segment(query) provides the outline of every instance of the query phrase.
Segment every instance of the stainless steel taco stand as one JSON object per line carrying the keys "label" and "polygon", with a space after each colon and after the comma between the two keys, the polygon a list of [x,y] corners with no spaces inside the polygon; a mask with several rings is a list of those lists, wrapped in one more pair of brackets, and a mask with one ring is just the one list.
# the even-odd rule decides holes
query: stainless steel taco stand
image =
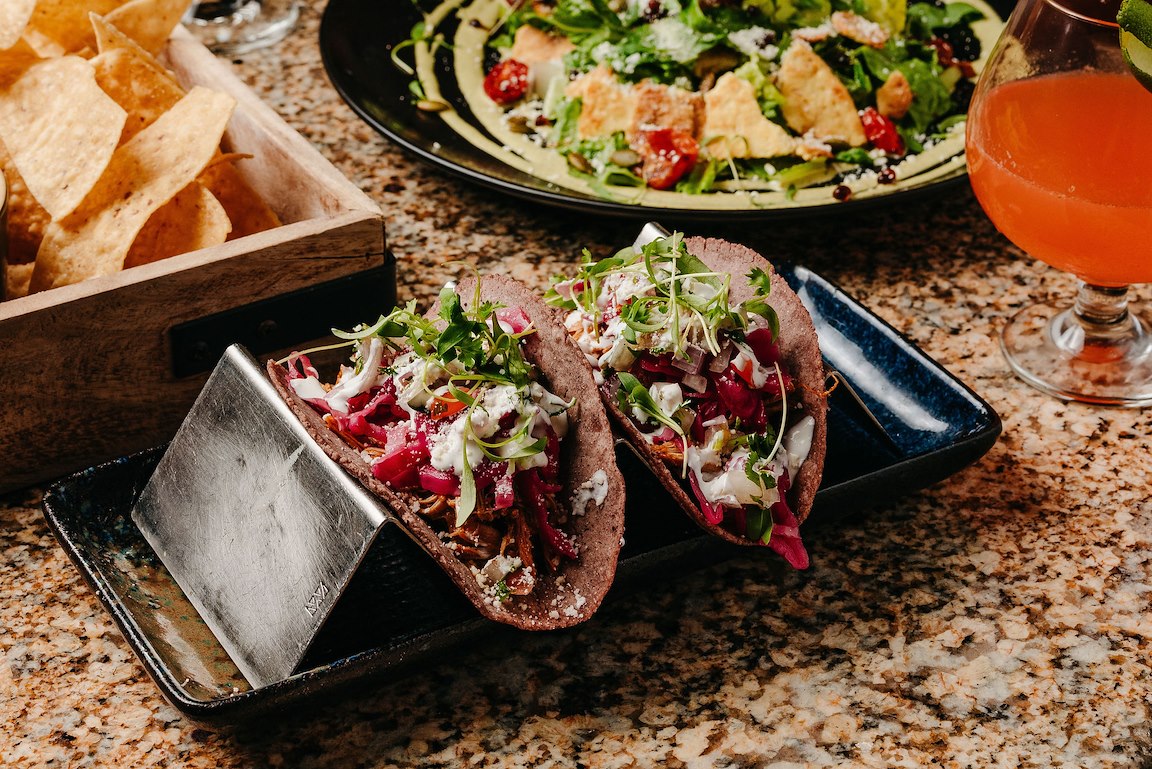
{"label": "stainless steel taco stand", "polygon": [[135,523],[246,678],[255,688],[287,677],[296,670],[379,533],[395,521],[374,497],[342,470],[314,442],[275,391],[261,367],[241,346],[229,346],[131,512]]}

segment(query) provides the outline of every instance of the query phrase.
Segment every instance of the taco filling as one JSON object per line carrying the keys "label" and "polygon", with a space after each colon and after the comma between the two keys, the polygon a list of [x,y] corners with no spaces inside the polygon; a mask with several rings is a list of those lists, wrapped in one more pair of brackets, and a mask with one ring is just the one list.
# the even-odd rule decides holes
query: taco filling
{"label": "taco filling", "polygon": [[800,408],[796,380],[780,353],[780,330],[776,312],[767,300],[771,288],[769,275],[757,266],[746,277],[756,291],[743,302],[730,301],[732,275],[712,270],[688,250],[680,234],[651,243],[638,252],[630,248],[596,262],[587,251],[577,276],[554,283],[546,300],[568,310],[565,325],[591,365],[597,382],[610,394],[621,414],[638,429],[650,456],[658,458],[690,491],[706,522],[750,544],[766,544],[799,568],[808,564],[799,535],[799,522],[787,494],[812,445],[815,420]]}
{"label": "taco filling", "polygon": [[583,514],[584,503],[603,503],[608,479],[595,476],[576,493],[581,504],[561,505],[556,498],[562,487],[559,449],[569,430],[568,412],[572,405],[543,385],[539,371],[523,357],[522,340],[536,332],[525,311],[478,300],[466,312],[457,295],[447,287],[441,294],[438,317],[419,316],[412,305],[394,311],[371,326],[340,334],[354,349],[350,365],[342,366],[334,383],[324,384],[306,355],[296,353],[288,359],[288,386],[322,416],[324,424],[358,454],[375,478],[393,490],[415,496],[414,509],[452,553],[468,567],[488,597],[496,602],[532,594],[543,574],[556,572],[562,561],[577,559],[581,546],[569,533],[572,515]]}

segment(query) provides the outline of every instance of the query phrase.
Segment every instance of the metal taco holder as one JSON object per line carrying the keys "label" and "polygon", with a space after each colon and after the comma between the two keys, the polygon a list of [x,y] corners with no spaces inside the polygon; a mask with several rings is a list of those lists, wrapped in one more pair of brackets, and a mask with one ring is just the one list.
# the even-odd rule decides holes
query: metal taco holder
{"label": "metal taco holder", "polygon": [[296,671],[381,531],[397,521],[372,495],[324,453],[279,396],[260,365],[241,346],[233,345],[225,352],[132,510],[132,519],[247,680],[256,688],[287,677]]}

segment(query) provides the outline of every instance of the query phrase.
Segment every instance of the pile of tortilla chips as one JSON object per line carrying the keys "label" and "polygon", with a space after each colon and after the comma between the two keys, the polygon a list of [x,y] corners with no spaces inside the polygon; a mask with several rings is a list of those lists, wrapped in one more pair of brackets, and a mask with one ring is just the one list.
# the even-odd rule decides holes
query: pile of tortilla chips
{"label": "pile of tortilla chips", "polygon": [[13,298],[107,274],[278,226],[277,218],[232,165],[242,156],[222,153],[219,144],[236,103],[231,96],[196,86],[186,93],[156,57],[188,6],[190,0],[0,0],[0,163],[9,187],[8,248],[5,297]]}

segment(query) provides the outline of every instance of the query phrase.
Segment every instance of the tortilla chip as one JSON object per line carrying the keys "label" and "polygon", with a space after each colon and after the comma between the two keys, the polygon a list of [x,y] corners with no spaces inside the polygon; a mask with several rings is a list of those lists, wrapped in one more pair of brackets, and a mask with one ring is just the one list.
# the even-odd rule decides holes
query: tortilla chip
{"label": "tortilla chip", "polygon": [[208,189],[198,182],[194,182],[182,190],[171,200],[154,213],[140,232],[124,260],[124,268],[142,265],[180,254],[225,243],[232,226],[224,208]]}
{"label": "tortilla chip", "polygon": [[34,266],[34,263],[20,264],[14,264],[8,263],[4,272],[5,281],[3,299],[14,299],[26,296],[29,292],[29,286]]}
{"label": "tortilla chip", "polygon": [[23,75],[29,68],[40,60],[40,56],[36,52],[27,42],[22,39],[8,48],[0,52],[0,89],[6,89]]}
{"label": "tortilla chip", "polygon": [[92,17],[101,47],[101,53],[91,60],[99,86],[126,111],[127,115],[120,141],[124,143],[151,124],[183,98],[185,92],[172,75],[150,54],[99,17]]}
{"label": "tortilla chip", "polygon": [[0,49],[8,49],[20,41],[22,35],[31,18],[37,0],[5,0],[0,5]]}
{"label": "tortilla chip", "polygon": [[7,260],[10,265],[30,264],[34,261],[45,230],[50,221],[49,215],[30,193],[2,143],[0,143],[0,168],[6,178],[8,189],[8,222],[7,231],[8,241]]}
{"label": "tortilla chip", "polygon": [[37,63],[10,87],[0,92],[0,136],[30,191],[55,220],[63,218],[75,210],[103,173],[118,144],[127,115],[96,83],[94,70],[89,62],[74,55]]}
{"label": "tortilla chip", "polygon": [[55,58],[66,55],[68,53],[63,46],[33,28],[29,27],[25,31],[23,39],[28,46],[39,56],[45,58]]}
{"label": "tortilla chip", "polygon": [[240,172],[230,161],[225,160],[213,163],[200,177],[200,182],[205,185],[222,204],[232,224],[232,230],[227,239],[231,240],[278,227],[281,223],[278,217],[261,197],[248,183]]}
{"label": "tortilla chip", "polygon": [[53,222],[48,228],[38,254],[30,290],[38,291],[112,273],[121,269],[132,244],[153,213],[194,180],[214,156],[235,105],[231,96],[197,86],[165,115],[116,151],[105,174],[81,205],[66,219]]}
{"label": "tortilla chip", "polygon": [[142,48],[155,55],[161,51],[190,4],[190,0],[130,0],[106,15],[107,22],[120,30],[137,42]]}
{"label": "tortilla chip", "polygon": [[[35,47],[36,42],[32,33],[37,33],[59,45],[63,53],[77,52],[87,46],[95,50],[95,40],[88,14],[92,12],[102,15],[106,15],[124,3],[124,0],[87,0],[81,4],[73,0],[38,0],[29,23],[29,38]],[[40,51],[41,55],[53,55],[52,52]]]}

